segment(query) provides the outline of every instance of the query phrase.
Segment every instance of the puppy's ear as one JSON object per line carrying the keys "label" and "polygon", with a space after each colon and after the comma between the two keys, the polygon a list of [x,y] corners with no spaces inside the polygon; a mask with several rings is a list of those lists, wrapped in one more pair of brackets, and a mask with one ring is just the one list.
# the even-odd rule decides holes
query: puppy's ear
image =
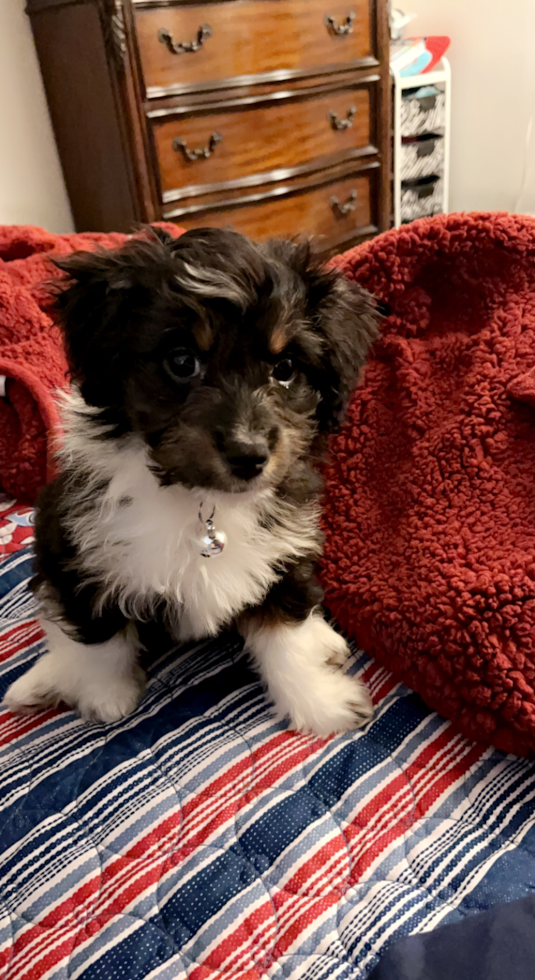
{"label": "puppy's ear", "polygon": [[119,315],[125,292],[131,288],[131,282],[126,269],[122,269],[113,254],[102,250],[95,252],[80,252],[55,262],[58,268],[67,274],[57,285],[55,307],[64,337],[67,358],[72,380],[79,384],[84,398],[91,404],[103,407],[109,402],[109,397],[117,367],[114,323]]}
{"label": "puppy's ear", "polygon": [[347,403],[357,383],[366,358],[371,346],[379,334],[379,325],[382,318],[374,298],[356,283],[350,281],[337,271],[322,268],[309,256],[306,266],[302,273],[307,290],[308,317],[315,332],[321,336],[323,351],[322,364],[316,381],[321,395],[317,415],[320,431],[327,432],[333,431],[342,422]]}
{"label": "puppy's ear", "polygon": [[157,226],[148,224],[144,226],[145,233],[150,240],[152,238],[167,246],[171,246],[176,245],[177,238],[170,234],[167,230]]}
{"label": "puppy's ear", "polygon": [[128,354],[128,331],[131,320],[137,310],[141,309],[148,291],[159,285],[172,261],[172,254],[167,244],[155,236],[148,239],[134,239],[118,249],[79,252],[55,261],[56,266],[67,274],[57,285],[55,307],[64,337],[71,378],[80,385],[83,397],[89,403],[101,408],[120,403],[122,378]]}

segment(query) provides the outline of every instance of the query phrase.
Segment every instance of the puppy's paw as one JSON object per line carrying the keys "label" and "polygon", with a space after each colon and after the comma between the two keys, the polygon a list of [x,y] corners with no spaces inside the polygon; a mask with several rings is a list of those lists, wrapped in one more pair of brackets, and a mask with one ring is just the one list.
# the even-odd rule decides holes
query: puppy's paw
{"label": "puppy's paw", "polygon": [[349,647],[345,639],[341,635],[336,632],[326,623],[331,632],[327,645],[327,654],[326,663],[333,666],[343,666],[351,654]]}
{"label": "puppy's paw", "polygon": [[40,657],[30,670],[11,685],[4,698],[4,704],[14,712],[25,713],[57,706],[62,703],[74,708],[87,720],[107,722],[116,721],[133,711],[142,696],[145,684],[145,674],[137,664],[137,644],[126,634],[118,634],[102,644],[85,645],[75,640],[53,623],[44,623],[50,646],[49,651]]}
{"label": "puppy's paw", "polygon": [[327,667],[318,674],[316,691],[309,686],[306,698],[295,700],[290,709],[290,717],[291,727],[301,731],[311,732],[323,737],[360,728],[369,722],[373,715],[373,705],[368,691],[364,684],[357,679],[345,674],[341,671]]}
{"label": "puppy's paw", "polygon": [[137,706],[143,695],[145,687],[145,674],[140,668],[136,667],[133,673],[128,676],[114,678],[106,685],[106,689],[97,688],[83,693],[75,706],[84,720],[109,723],[117,721],[133,712]]}
{"label": "puppy's paw", "polygon": [[110,723],[128,715],[134,710],[143,694],[145,683],[145,673],[135,665],[130,672],[119,675],[107,674],[99,678],[93,673],[85,678],[85,683],[79,683],[80,677],[67,671],[63,677],[58,676],[57,665],[53,652],[42,656],[31,669],[8,688],[3,703],[14,713],[27,714],[65,704],[77,710],[84,720]]}
{"label": "puppy's paw", "polygon": [[47,676],[46,667],[42,665],[48,654],[39,659],[35,665],[25,674],[12,683],[5,695],[2,703],[12,712],[20,714],[30,714],[37,711],[58,706],[62,700],[61,694],[55,688],[51,677]]}
{"label": "puppy's paw", "polygon": [[262,628],[251,631],[246,640],[276,705],[279,716],[289,718],[291,726],[296,730],[311,732],[324,737],[334,733],[352,730],[365,725],[372,717],[373,707],[369,692],[361,682],[343,672],[340,666],[346,659],[349,652],[346,641],[318,613],[313,613],[303,622]]}

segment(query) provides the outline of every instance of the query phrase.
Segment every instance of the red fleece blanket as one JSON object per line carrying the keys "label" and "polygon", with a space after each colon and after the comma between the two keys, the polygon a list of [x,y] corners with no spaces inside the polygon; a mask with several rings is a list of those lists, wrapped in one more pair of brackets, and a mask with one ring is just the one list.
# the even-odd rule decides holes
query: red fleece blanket
{"label": "red fleece blanket", "polygon": [[390,306],[390,312],[361,386],[354,395],[345,427],[335,440],[327,477],[325,528],[327,536],[323,576],[327,602],[345,630],[469,737],[491,742],[505,750],[530,755],[535,748],[535,219],[501,214],[471,214],[427,219],[385,234],[335,260],[335,264]]}
{"label": "red fleece blanket", "polygon": [[[51,319],[51,297],[46,284],[59,274],[50,261],[52,255],[66,254],[79,249],[91,250],[98,244],[108,247],[120,245],[128,237],[122,234],[85,233],[59,236],[31,226],[0,226],[0,377],[6,381],[0,381],[0,488],[19,500],[33,502],[38,491],[54,472],[53,434],[58,425],[58,416],[53,393],[67,383],[67,368],[59,331]],[[178,230],[173,225],[164,227],[176,234]]]}

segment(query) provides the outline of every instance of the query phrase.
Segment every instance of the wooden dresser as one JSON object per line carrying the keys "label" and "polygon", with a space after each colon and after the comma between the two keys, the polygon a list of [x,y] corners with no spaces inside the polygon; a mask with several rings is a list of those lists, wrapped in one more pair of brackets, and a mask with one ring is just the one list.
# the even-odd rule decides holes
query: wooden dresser
{"label": "wooden dresser", "polygon": [[196,4],[181,0],[29,0],[28,7],[64,173],[78,230],[130,230],[139,222],[169,219],[185,227],[230,226],[257,238],[302,233],[320,236],[320,247],[329,255],[388,228],[390,211],[388,30],[386,0],[217,0]]}

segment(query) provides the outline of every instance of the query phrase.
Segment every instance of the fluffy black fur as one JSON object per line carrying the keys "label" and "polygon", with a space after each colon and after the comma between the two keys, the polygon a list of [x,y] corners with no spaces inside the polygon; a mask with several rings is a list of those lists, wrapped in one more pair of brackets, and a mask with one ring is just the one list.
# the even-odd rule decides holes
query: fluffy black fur
{"label": "fluffy black fur", "polygon": [[[71,375],[87,404],[100,410],[94,415],[95,439],[120,441],[135,432],[149,445],[151,463],[161,485],[180,484],[233,493],[248,491],[271,469],[271,484],[280,498],[300,506],[320,494],[321,483],[316,464],[324,453],[326,436],[337,426],[377,330],[378,314],[373,299],[359,287],[317,263],[309,245],[278,241],[258,246],[234,232],[209,229],[189,232],[176,239],[152,230],[117,250],[80,253],[56,263],[66,274],[57,297],[57,309],[64,334]],[[102,642],[125,626],[125,616],[110,602],[98,608],[99,585],[84,571],[84,561],[69,531],[74,498],[88,473],[66,471],[40,497],[36,527],[36,574],[33,588],[50,598],[74,636],[86,643]],[[314,553],[302,560],[290,562],[260,609],[244,610],[246,616],[302,620],[322,598],[314,577]]]}

